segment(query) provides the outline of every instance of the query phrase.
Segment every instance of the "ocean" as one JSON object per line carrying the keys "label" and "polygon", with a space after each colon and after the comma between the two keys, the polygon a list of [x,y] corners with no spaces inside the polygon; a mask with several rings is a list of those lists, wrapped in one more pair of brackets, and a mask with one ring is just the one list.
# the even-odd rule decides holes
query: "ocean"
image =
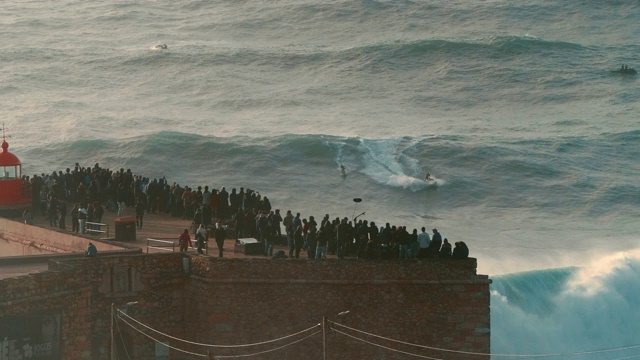
{"label": "ocean", "polygon": [[[589,352],[572,357],[606,359],[629,357],[640,350],[633,348],[622,354],[616,349],[640,344],[637,338],[640,213],[639,148],[640,79],[617,72],[623,64],[640,69],[640,3],[633,1],[327,1],[111,1],[93,2],[66,0],[51,2],[10,0],[0,4],[3,38],[0,56],[0,119],[5,125],[12,151],[22,159],[24,174],[47,173],[79,164],[131,169],[136,173],[186,185],[253,189],[269,197],[274,207],[311,216],[352,217],[414,228],[437,228],[450,242],[465,241],[478,261],[478,272],[492,277],[492,352],[496,354],[561,354]],[[433,185],[422,181],[428,172],[438,180]]]}

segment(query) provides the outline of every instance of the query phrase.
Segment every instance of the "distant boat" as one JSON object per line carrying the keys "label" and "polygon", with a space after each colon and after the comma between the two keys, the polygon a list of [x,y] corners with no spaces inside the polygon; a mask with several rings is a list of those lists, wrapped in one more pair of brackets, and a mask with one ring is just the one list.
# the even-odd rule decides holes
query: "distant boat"
{"label": "distant boat", "polygon": [[626,67],[627,68],[623,68],[616,70],[614,70],[611,72],[618,73],[625,75],[636,75],[637,73],[637,72],[634,68],[630,68]]}

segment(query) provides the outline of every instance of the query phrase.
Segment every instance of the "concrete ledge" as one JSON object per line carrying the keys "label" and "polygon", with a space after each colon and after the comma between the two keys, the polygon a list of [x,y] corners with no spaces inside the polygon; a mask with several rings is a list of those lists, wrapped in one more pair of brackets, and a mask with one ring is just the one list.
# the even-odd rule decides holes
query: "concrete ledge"
{"label": "concrete ledge", "polygon": [[[22,256],[0,257],[0,266],[15,265],[25,265],[39,263],[46,263],[52,261],[61,261],[76,258],[81,258],[85,257],[84,252],[73,252],[75,253],[61,254],[46,254],[26,256]],[[107,256],[118,256],[136,254],[141,254],[142,250],[138,248],[133,248],[129,249],[113,250],[109,251],[99,252],[98,256],[102,257]]]}
{"label": "concrete ledge", "polygon": [[84,252],[90,242],[93,242],[99,251],[123,250],[127,246],[118,245],[92,238],[79,235],[32,225],[28,225],[21,222],[3,218],[0,218],[0,238],[29,245],[30,244],[36,244],[41,247],[47,249],[54,249],[60,252],[70,253],[77,252]]}

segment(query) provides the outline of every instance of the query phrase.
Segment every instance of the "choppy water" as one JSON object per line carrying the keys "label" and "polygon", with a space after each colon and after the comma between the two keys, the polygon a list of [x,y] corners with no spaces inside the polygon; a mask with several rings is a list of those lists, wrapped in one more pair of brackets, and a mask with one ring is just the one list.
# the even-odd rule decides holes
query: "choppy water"
{"label": "choppy water", "polygon": [[[465,240],[479,263],[479,272],[494,276],[532,270],[535,282],[543,281],[559,267],[587,267],[603,257],[632,252],[638,247],[639,183],[639,79],[613,72],[623,63],[638,68],[640,4],[630,1],[511,1],[507,2],[429,1],[210,1],[88,2],[65,0],[53,3],[12,1],[0,3],[3,48],[0,54],[0,117],[11,135],[11,148],[23,160],[25,173],[42,173],[80,164],[130,168],[135,172],[188,185],[248,187],[268,196],[276,207],[301,212],[303,216],[350,216],[366,211],[366,219],[417,228],[436,227],[451,241]],[[520,340],[507,336],[508,343],[493,347],[496,352],[507,348],[530,350]],[[512,313],[499,312],[501,317],[493,320],[494,335],[506,327]],[[595,339],[575,337],[576,348],[596,346]],[[428,171],[439,180],[431,187],[421,181]],[[339,164],[347,166],[347,178],[340,177]],[[154,49],[156,44],[167,44],[167,50]],[[364,199],[359,205],[351,201],[355,196]]]}

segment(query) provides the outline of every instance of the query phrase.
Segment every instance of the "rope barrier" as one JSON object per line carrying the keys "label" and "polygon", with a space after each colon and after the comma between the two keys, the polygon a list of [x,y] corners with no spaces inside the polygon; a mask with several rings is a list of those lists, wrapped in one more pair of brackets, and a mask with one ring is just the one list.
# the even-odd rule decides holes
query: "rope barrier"
{"label": "rope barrier", "polygon": [[[341,327],[348,330],[368,336],[396,343],[424,349],[453,353],[470,355],[521,358],[526,357],[530,358],[563,357],[595,354],[627,350],[640,348],[640,344],[614,348],[568,353],[532,354],[497,354],[463,351],[420,345],[374,334],[331,321],[328,321],[333,331],[340,334],[365,343],[391,351],[425,359],[434,360],[442,360],[442,359],[425,356],[396,349],[369,341],[347,333],[336,328]],[[317,324],[302,331],[275,339],[256,343],[236,345],[218,345],[193,342],[175,337],[159,331],[144,324],[118,309],[117,310],[117,315],[122,315],[139,325],[158,334],[171,339],[197,346],[219,348],[241,348],[268,344],[296,336],[312,330],[322,325]],[[321,330],[318,330],[302,338],[272,349],[249,354],[235,355],[214,356],[214,358],[234,358],[254,356],[279,350],[305,340],[321,332]],[[143,335],[159,343],[160,341],[142,331],[132,324],[120,316],[115,316],[126,324]],[[208,355],[186,351],[169,345],[165,344],[169,348],[192,355],[207,357]],[[615,360],[624,360],[634,358],[639,356],[631,356],[617,359]],[[118,330],[122,338],[119,325]]]}
{"label": "rope barrier", "polygon": [[[238,355],[226,355],[214,356],[215,359],[230,358],[249,357],[263,354],[279,350],[303,341],[321,332],[323,330],[318,330],[302,338],[283,345],[275,348],[254,353]],[[136,331],[156,342],[160,342],[159,340],[145,333],[123,318],[119,319]],[[177,351],[189,354],[203,357],[207,357],[209,355],[191,352],[165,344],[168,347]],[[126,314],[121,313],[137,323],[148,329],[152,330],[159,334],[164,334],[139,322]],[[205,346],[213,346],[210,345],[194,343],[184,340],[168,336],[165,333],[164,335],[173,339],[196,345]],[[296,333],[295,335],[302,333],[319,326],[319,324],[304,331]],[[245,347],[249,345],[241,345],[239,346],[222,346],[225,347]],[[268,341],[259,344],[264,344],[274,342],[272,341]],[[285,337],[279,338],[282,339],[294,336],[290,335]]]}
{"label": "rope barrier", "polygon": [[136,323],[160,335],[164,336],[168,338],[182,342],[193,345],[215,348],[234,348],[249,347],[267,344],[283,340],[288,338],[293,337],[312,330],[317,327],[321,326],[319,323],[307,329],[279,338],[256,343],[236,345],[220,345],[208,344],[193,342],[175,337],[172,336],[154,329],[146,325],[135,319],[118,309],[117,310],[118,313],[125,316]]}
{"label": "rope barrier", "polygon": [[[461,351],[448,349],[433,347],[426,346],[402,341],[382,336],[370,333],[364,331],[349,327],[345,325],[333,322],[331,322],[332,325],[336,325],[341,326],[352,331],[364,334],[369,336],[386,340],[393,342],[425,349],[432,350],[436,350],[445,352],[449,352],[462,354],[473,355],[484,355],[482,356],[494,355],[491,354]],[[332,330],[337,331],[335,328]]]}
{"label": "rope barrier", "polygon": [[[627,350],[640,348],[640,345],[633,345],[615,348],[579,352],[569,353],[532,354],[501,354],[485,353],[461,351],[456,350],[433,347],[426,346],[402,341],[378,335],[349,327],[345,325],[330,321],[330,325],[335,325],[369,336],[397,343],[416,347],[426,349],[461,354],[485,356],[506,357],[531,357],[535,358],[552,357],[556,357],[577,356],[610,352]],[[332,327],[333,330],[340,333],[354,338],[359,340],[363,340],[354,336],[353,336],[340,331]],[[374,344],[372,344],[378,346],[380,345]]]}
{"label": "rope barrier", "polygon": [[276,351],[291,345],[293,345],[297,343],[305,340],[321,332],[323,330],[319,330],[305,337],[300,339],[276,348],[269,350],[267,350],[250,354],[236,355],[234,355],[214,356],[214,358],[219,359],[227,358],[231,358],[246,357],[259,355],[270,352]]}
{"label": "rope barrier", "polygon": [[119,319],[121,320],[128,325],[133,329],[143,335],[156,342],[161,343],[163,344],[171,349],[184,353],[197,356],[204,357],[209,357],[207,356],[209,355],[192,352],[178,348],[162,342],[137,328],[124,319]]}
{"label": "rope barrier", "polygon": [[344,335],[351,338],[371,345],[385,349],[395,352],[420,358],[434,360],[442,360],[444,359],[430,357],[411,353],[404,351],[395,349],[382,345],[378,344],[359,338],[336,329],[332,330],[336,332]]}

